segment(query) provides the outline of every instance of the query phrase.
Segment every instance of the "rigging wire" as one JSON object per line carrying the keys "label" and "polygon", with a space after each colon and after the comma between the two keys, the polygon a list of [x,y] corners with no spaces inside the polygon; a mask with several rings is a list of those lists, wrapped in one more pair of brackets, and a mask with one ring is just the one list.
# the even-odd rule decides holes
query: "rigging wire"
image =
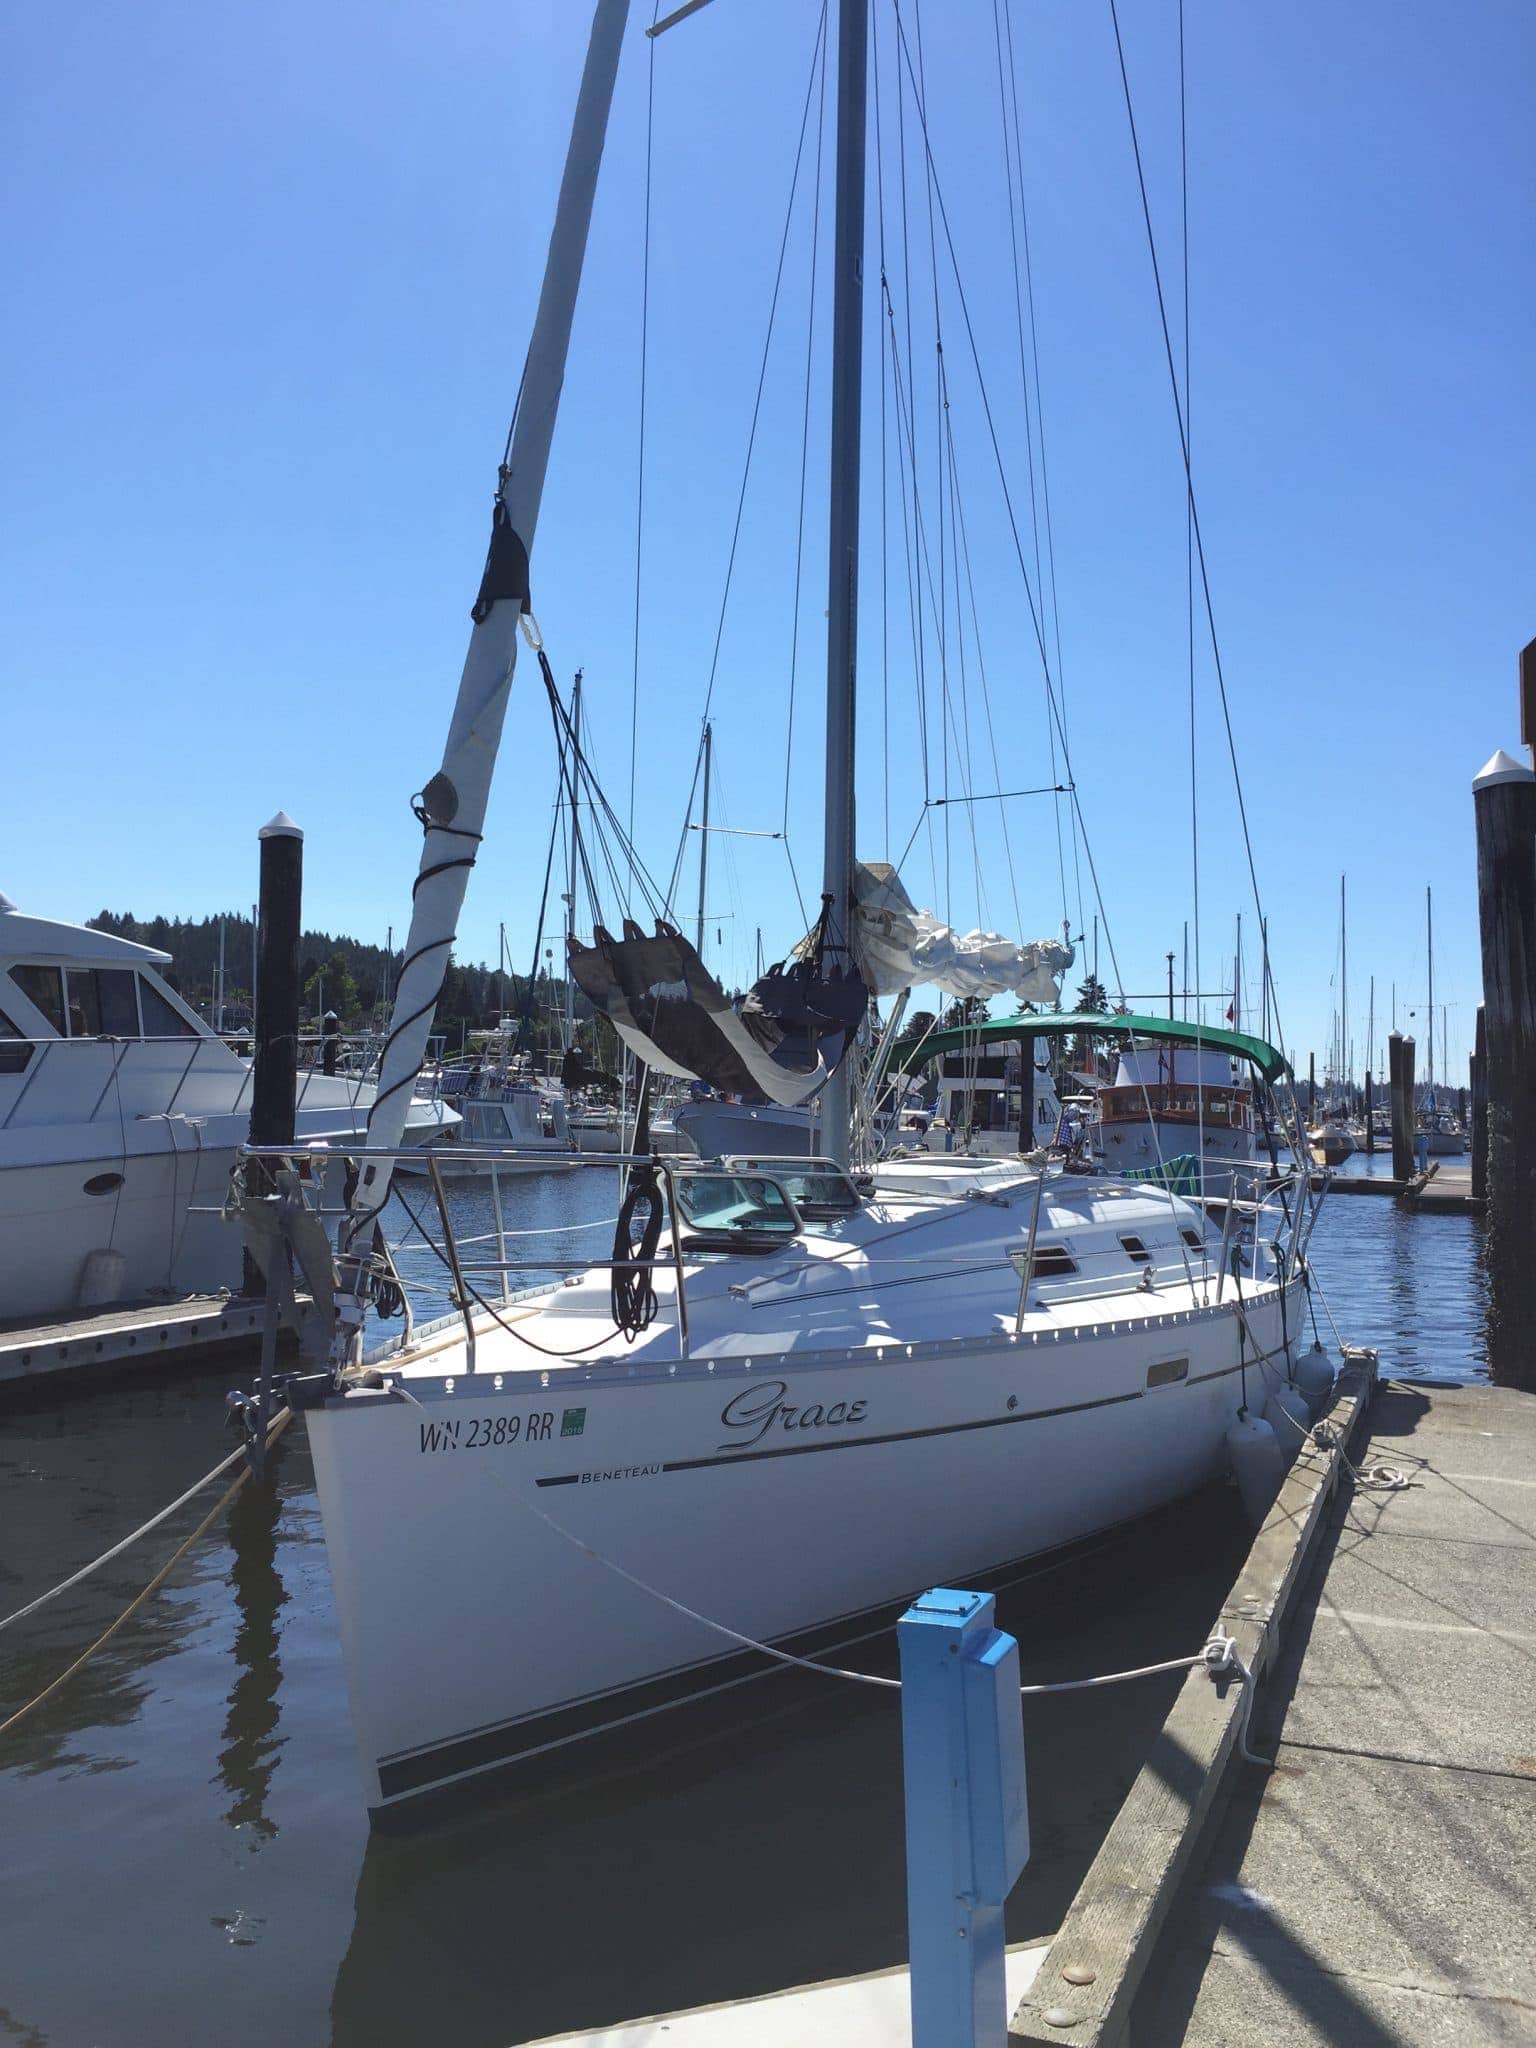
{"label": "rigging wire", "polygon": [[[926,122],[919,104],[918,117],[937,216],[943,229],[958,301],[998,475],[1013,546],[1042,663],[1047,701],[1056,725],[1066,777],[1095,902],[1103,928],[1121,1003],[1125,1002],[1124,981],[1072,767],[1070,749],[1047,654],[1042,601],[1038,604],[1024,553],[1022,538],[959,264]],[[917,87],[912,58],[897,6],[895,15],[899,48],[916,97]],[[1161,1145],[1144,1078],[1141,1087],[1157,1150],[1157,1164],[1163,1167]],[[1167,1190],[1171,1203],[1177,1200],[1170,1185]]]}
{"label": "rigging wire", "polygon": [[782,831],[788,838],[795,706],[805,542],[805,516],[819,254],[827,74],[826,45],[822,43],[814,182],[812,194],[809,287],[793,596],[792,601],[790,665],[785,750]]}
{"label": "rigging wire", "polygon": [[[998,0],[993,0],[994,40],[997,67],[1010,244],[1015,323],[1023,404],[1036,586],[1044,590],[1041,551],[1041,506],[1034,451],[1035,423],[1031,401],[1030,369],[1024,330],[1024,292],[1015,197],[1014,157],[1019,156],[1018,203],[1022,211],[1023,171],[1018,128],[1016,94],[1014,102],[1014,133],[1010,144],[1008,91],[1004,68],[1002,26]],[[1064,918],[1067,914],[1067,879],[1060,802],[1053,805],[1058,873]],[[1046,706],[1046,731],[1053,783],[1059,778],[1054,723]],[[1009,58],[1012,71],[1012,37],[1009,17]],[[1032,288],[1030,295],[1031,335],[1034,331]],[[1058,675],[1060,667],[1058,619],[1056,636]]]}
{"label": "rigging wire", "polygon": [[[1186,635],[1187,639],[1192,908],[1194,947],[1194,987],[1202,991],[1197,723],[1197,690],[1195,638],[1193,533],[1190,515],[1190,493],[1186,490]],[[1178,0],[1177,31],[1178,42],[1182,308],[1183,318],[1184,414],[1187,429],[1192,431],[1190,400],[1191,356],[1187,122],[1187,80],[1184,0]],[[1205,1090],[1197,1089],[1197,1140],[1202,1158],[1205,1144]],[[1196,1023],[1204,1022],[1204,997],[1197,999]]]}
{"label": "rigging wire", "polygon": [[[734,519],[700,725],[709,719],[718,670],[769,361],[801,173],[811,108],[826,41],[828,10],[823,0],[813,47],[764,338]],[[684,809],[684,820],[666,903],[669,910],[678,884],[700,767],[696,762],[694,779]]]}
{"label": "rigging wire", "polygon": [[[1052,517],[1031,248],[1024,173],[1017,67],[1011,11],[1004,0],[1003,26],[1007,52],[1012,139],[1016,174],[1024,285],[1034,385],[1034,423],[1039,446],[1040,509],[1035,528],[1043,526],[1045,539],[1045,583],[1041,584],[1037,549],[1037,583],[1041,586],[1043,607],[1048,589],[1057,688],[1060,694],[1063,727],[1067,725],[1067,694],[1062,653],[1060,615]],[[1081,864],[1077,819],[1069,806],[1068,820],[1072,849],[1078,928],[1084,928]],[[1031,496],[1034,500],[1034,478],[1031,470]],[[1028,439],[1028,413],[1026,409],[1026,435]]]}
{"label": "rigging wire", "polygon": [[[988,679],[981,639],[978,606],[962,498],[956,497],[956,525],[971,613],[973,636],[990,754],[995,777],[1000,784],[1002,775]],[[1014,915],[1014,929],[1022,938],[1023,922],[1011,837],[1005,811],[1002,815],[1002,836]],[[990,799],[973,793],[965,800],[972,805]],[[1023,792],[1005,792],[998,790],[996,797]],[[955,460],[951,437],[951,464]],[[1054,778],[1050,793],[1057,793]],[[1058,816],[1060,805],[1052,805]]]}
{"label": "rigging wire", "polygon": [[[934,603],[939,668],[941,773],[944,795],[949,795],[948,619],[945,529],[944,415],[947,406],[934,206],[933,163],[925,148],[924,163],[925,196],[929,239],[929,268],[933,315],[936,503],[938,578],[937,599],[930,589],[930,601]],[[914,0],[913,14],[918,62],[913,87],[920,128],[927,135],[927,93],[920,5]],[[943,821],[944,885],[943,904],[946,918],[953,918],[952,853],[948,814]],[[892,0],[898,29],[901,34],[900,0]]]}
{"label": "rigging wire", "polygon": [[[927,671],[922,582],[917,572],[919,553],[917,534],[920,518],[920,490],[917,468],[914,391],[909,188],[906,145],[905,97],[898,64],[896,100],[903,298],[903,315],[907,393],[912,394],[907,407],[908,429],[905,444],[897,443],[909,475],[913,525],[912,544],[908,560],[909,596],[914,642],[914,677],[925,804],[931,793],[931,746],[927,699]],[[897,345],[893,304],[890,325],[893,387],[899,406],[901,353]],[[931,816],[927,818],[930,868],[934,900],[938,898],[936,853]],[[892,0],[894,20],[900,35],[900,0]],[[889,279],[882,273],[882,286],[889,302]],[[904,527],[908,485],[903,479]]]}
{"label": "rigging wire", "polygon": [[[648,55],[642,243],[641,299],[639,349],[639,389],[631,701],[627,833],[632,848],[634,840],[636,799],[644,502],[648,376],[648,327],[652,208],[655,64],[655,35],[648,38]],[[654,0],[652,30],[659,14],[660,0]]]}
{"label": "rigging wire", "polygon": [[[889,509],[887,381],[888,367],[884,344],[885,332],[882,320],[879,452],[880,476],[881,644],[881,687],[882,849],[888,858],[890,845],[889,594],[889,559],[888,514]],[[871,69],[875,131],[875,163],[877,194],[878,262],[883,296],[886,273],[883,143],[880,88],[879,6],[871,8]]]}
{"label": "rigging wire", "polygon": [[[1257,913],[1262,923],[1264,914],[1238,758],[1197,501],[1193,487],[1187,419],[1180,392],[1167,305],[1158,255],[1116,1],[1108,0],[1165,349],[1185,477],[1188,521],[1193,538],[1204,610],[1222,713],[1251,888]],[[1266,952],[1264,970],[1276,1019],[1276,1034],[1284,1043],[1272,973]]]}

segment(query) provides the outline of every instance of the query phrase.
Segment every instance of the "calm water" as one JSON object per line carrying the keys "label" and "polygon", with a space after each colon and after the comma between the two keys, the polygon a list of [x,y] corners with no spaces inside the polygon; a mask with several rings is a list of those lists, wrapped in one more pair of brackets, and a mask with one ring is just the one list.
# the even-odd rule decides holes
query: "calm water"
{"label": "calm water", "polygon": [[[905,1952],[898,1717],[889,1695],[797,1676],[771,1679],[704,1738],[633,1765],[511,1796],[486,1793],[478,1811],[406,1836],[370,1839],[358,1793],[323,1543],[303,1438],[296,1427],[278,1459],[275,1494],[247,1487],[231,1516],[95,1661],[0,1747],[0,2044],[69,2048],[196,2042],[501,2047],[529,2036],[902,1961]],[[218,1376],[96,1391],[7,1418],[0,1433],[0,1609],[8,1610],[63,1577],[190,1482],[220,1455],[225,1367]],[[1218,1489],[1093,1554],[1006,1589],[1000,1617],[1021,1636],[1029,1675],[1046,1678],[1173,1654],[1200,1640],[1247,1540],[1229,1493]],[[1339,1197],[1327,1204],[1313,1249],[1345,1338],[1379,1344],[1385,1371],[1434,1377],[1483,1376],[1476,1225],[1458,1218],[1405,1218],[1387,1199]],[[1170,1702],[1171,1684],[1031,1703],[1027,1719],[1034,1858],[1009,1907],[1012,1939],[1051,1932]],[[170,1530],[0,1641],[0,1715],[38,1690],[122,1608],[177,1538]],[[606,1174],[532,1177],[515,1198],[524,1220],[561,1230],[614,1209]],[[455,1194],[466,1222],[490,1228],[488,1194]],[[601,1230],[549,1242],[596,1251]]]}

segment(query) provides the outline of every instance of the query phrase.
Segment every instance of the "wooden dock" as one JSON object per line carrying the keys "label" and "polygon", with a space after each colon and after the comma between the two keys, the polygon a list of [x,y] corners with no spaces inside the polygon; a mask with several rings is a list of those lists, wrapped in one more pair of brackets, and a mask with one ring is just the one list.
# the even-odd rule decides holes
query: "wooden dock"
{"label": "wooden dock", "polygon": [[188,1363],[231,1346],[259,1342],[264,1305],[260,1298],[202,1296],[171,1303],[109,1308],[25,1327],[0,1328],[0,1397],[64,1378],[134,1367],[178,1357]]}
{"label": "wooden dock", "polygon": [[1403,1180],[1384,1175],[1314,1174],[1312,1184],[1317,1191],[1326,1185],[1329,1195],[1371,1195],[1395,1198],[1405,1209],[1424,1214],[1482,1215],[1483,1201],[1473,1195],[1470,1166],[1458,1165],[1447,1167],[1435,1162],[1428,1175]]}

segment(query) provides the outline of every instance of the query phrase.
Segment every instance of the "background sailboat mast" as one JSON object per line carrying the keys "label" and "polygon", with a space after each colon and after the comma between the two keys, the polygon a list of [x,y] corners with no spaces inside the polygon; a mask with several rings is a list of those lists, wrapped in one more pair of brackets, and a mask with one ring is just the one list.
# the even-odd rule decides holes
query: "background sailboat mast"
{"label": "background sailboat mast", "polygon": [[[419,797],[425,828],[408,938],[366,1136],[369,1147],[398,1148],[456,932],[470,868],[478,848],[515,664],[519,623],[529,609],[527,557],[533,541],[563,379],[595,191],[628,11],[628,0],[597,0],[538,304],[506,455],[499,472],[491,544],[441,768]],[[388,1195],[392,1169],[386,1161],[366,1161],[343,1236],[349,1245],[366,1229]]]}
{"label": "background sailboat mast", "polygon": [[1428,1107],[1432,1112],[1435,1107],[1434,1011],[1432,886],[1426,885],[1426,914],[1428,993],[1427,1005],[1429,1018],[1427,1087]]}
{"label": "background sailboat mast", "polygon": [[1346,876],[1341,873],[1340,891],[1341,1022],[1340,1027],[1340,1050],[1344,1076],[1344,1106],[1347,1114],[1352,1110],[1352,1062],[1349,1028],[1347,946],[1347,903]]}
{"label": "background sailboat mast", "polygon": [[576,921],[575,914],[581,845],[579,818],[579,768],[581,741],[581,701],[583,672],[578,669],[573,680],[571,700],[571,734],[572,760],[569,784],[568,887],[565,893],[567,954],[563,972],[564,994],[563,1051],[569,1053],[575,1045],[574,1000],[575,987],[570,968],[570,948],[575,939]]}
{"label": "background sailboat mast", "polygon": [[[854,859],[854,781],[857,596],[863,329],[863,261],[866,160],[867,0],[839,0],[830,482],[828,639],[824,891],[830,899],[830,938],[848,963]],[[853,1049],[849,1052],[821,1098],[822,1142],[829,1156],[845,1165],[849,1162]]]}

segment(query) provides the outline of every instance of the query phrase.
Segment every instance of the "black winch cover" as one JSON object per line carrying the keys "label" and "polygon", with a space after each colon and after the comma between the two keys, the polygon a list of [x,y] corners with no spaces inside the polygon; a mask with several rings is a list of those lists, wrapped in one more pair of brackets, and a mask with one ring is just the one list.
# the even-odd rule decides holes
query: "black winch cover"
{"label": "black winch cover", "polygon": [[647,1066],[682,1078],[701,1080],[725,1093],[792,1106],[808,1101],[828,1080],[846,1054],[868,1007],[868,991],[858,971],[814,957],[771,968],[736,1006],[707,971],[693,946],[674,928],[658,919],[654,937],[626,918],[621,940],[597,925],[591,947],[569,941],[570,970],[586,996],[609,1017],[623,1040]]}

